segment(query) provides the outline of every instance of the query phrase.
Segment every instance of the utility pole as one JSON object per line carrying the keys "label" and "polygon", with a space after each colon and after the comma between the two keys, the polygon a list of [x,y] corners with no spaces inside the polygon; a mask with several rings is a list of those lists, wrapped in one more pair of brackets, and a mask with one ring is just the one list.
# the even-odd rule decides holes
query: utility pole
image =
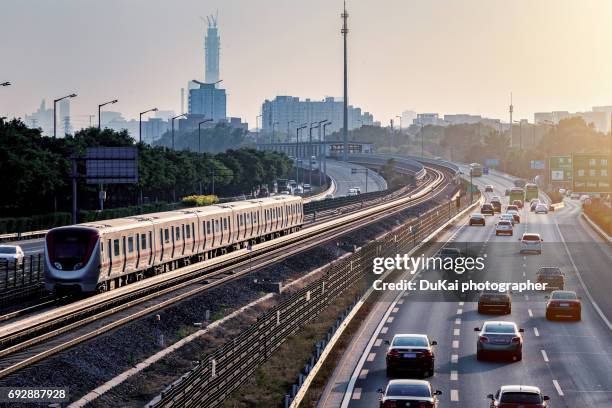
{"label": "utility pole", "polygon": [[344,46],[344,89],[343,112],[343,160],[346,161],[348,160],[348,73],[347,67],[348,63],[347,58],[347,35],[349,31],[347,21],[349,16],[346,10],[346,1],[344,1],[344,10],[341,16],[343,20],[343,26],[341,32],[343,36]]}
{"label": "utility pole", "polygon": [[327,159],[326,158],[327,153],[326,138],[326,127],[332,124],[331,120],[328,122],[324,123],[322,127],[323,127],[323,162],[324,166],[323,167],[323,172],[325,177],[325,181],[327,179],[326,164]]}

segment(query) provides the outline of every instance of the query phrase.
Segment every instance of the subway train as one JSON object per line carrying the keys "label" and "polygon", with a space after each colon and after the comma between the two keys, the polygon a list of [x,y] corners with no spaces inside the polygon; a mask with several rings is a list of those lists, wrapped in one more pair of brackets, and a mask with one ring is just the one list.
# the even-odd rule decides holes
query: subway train
{"label": "subway train", "polygon": [[156,275],[197,262],[204,261],[237,249],[292,233],[300,229],[303,223],[303,202],[300,196],[278,196],[274,197],[234,202],[92,222],[51,229],[45,236],[45,283],[47,290],[54,292],[80,292],[85,293],[104,292]]}

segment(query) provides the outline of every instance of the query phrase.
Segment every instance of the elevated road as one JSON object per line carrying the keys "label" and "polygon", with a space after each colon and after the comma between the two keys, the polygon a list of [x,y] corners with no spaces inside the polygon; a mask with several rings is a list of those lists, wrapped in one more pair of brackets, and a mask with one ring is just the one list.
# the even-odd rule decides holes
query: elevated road
{"label": "elevated road", "polygon": [[[335,160],[327,160],[327,174],[335,182],[336,190],[333,195],[337,197],[347,195],[350,188],[359,188],[362,193],[368,192],[379,191],[387,189],[387,184],[383,177],[374,171],[370,170],[366,178],[365,167],[358,164],[349,163]],[[354,175],[352,169],[359,169]]]}
{"label": "elevated road", "polygon": [[[548,321],[545,317],[545,294],[532,292],[513,294],[512,315],[482,315],[478,313],[475,299],[466,299],[450,294],[435,296],[421,292],[405,293],[387,292],[365,320],[340,361],[319,403],[319,407],[372,407],[378,404],[377,388],[384,388],[389,379],[385,371],[386,340],[391,340],[396,333],[425,333],[438,342],[436,352],[436,374],[429,379],[435,388],[442,390],[441,405],[451,407],[488,407],[486,396],[506,384],[538,385],[551,399],[551,406],[566,408],[612,406],[612,310],[610,296],[612,285],[609,275],[612,251],[581,219],[577,202],[566,201],[565,207],[547,215],[537,215],[526,209],[522,211],[522,223],[516,226],[514,237],[495,237],[494,217],[487,217],[487,227],[469,227],[463,222],[440,239],[451,242],[450,246],[466,246],[477,254],[486,254],[488,269],[484,272],[475,272],[468,277],[478,281],[519,282],[534,278],[540,266],[559,266],[566,275],[566,288],[576,291],[582,298],[582,321]],[[477,334],[473,330],[487,320],[512,320],[525,329],[522,361],[476,361]],[[526,231],[540,233],[545,241],[542,255],[520,255],[517,237]],[[473,179],[479,185],[491,184],[505,202],[504,190],[512,185],[511,179],[498,173]],[[458,278],[453,272],[426,271],[416,278],[432,281]]]}

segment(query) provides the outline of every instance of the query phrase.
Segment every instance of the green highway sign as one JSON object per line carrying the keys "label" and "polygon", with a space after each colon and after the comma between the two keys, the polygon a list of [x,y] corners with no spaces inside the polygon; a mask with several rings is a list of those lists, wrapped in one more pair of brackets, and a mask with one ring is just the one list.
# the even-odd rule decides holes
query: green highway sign
{"label": "green highway sign", "polygon": [[549,176],[551,182],[568,182],[572,180],[572,158],[569,156],[553,156],[549,158]]}
{"label": "green highway sign", "polygon": [[610,186],[609,163],[609,156],[602,154],[572,154],[572,163],[573,191],[580,193],[606,193],[611,191]]}

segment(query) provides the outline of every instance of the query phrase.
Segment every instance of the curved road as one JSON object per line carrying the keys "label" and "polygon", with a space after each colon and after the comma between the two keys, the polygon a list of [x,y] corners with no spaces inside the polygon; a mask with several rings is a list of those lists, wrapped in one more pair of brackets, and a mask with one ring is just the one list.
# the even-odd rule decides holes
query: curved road
{"label": "curved road", "polygon": [[[545,320],[545,298],[543,293],[513,293],[512,315],[480,315],[475,301],[447,295],[434,298],[422,292],[403,294],[399,292],[386,292],[362,324],[336,368],[318,407],[378,407],[377,388],[384,388],[388,380],[385,371],[385,340],[389,340],[397,333],[425,333],[438,342],[436,352],[436,374],[429,379],[434,388],[442,390],[440,401],[442,407],[489,407],[486,394],[495,393],[501,385],[512,384],[536,385],[551,397],[550,407],[612,407],[612,310],[611,249],[580,219],[580,209],[577,201],[566,200],[565,207],[547,215],[537,215],[526,210],[522,210],[522,222],[516,226],[514,237],[495,236],[494,222],[497,217],[487,217],[487,227],[468,227],[465,219],[441,237],[441,241],[449,241],[458,246],[466,245],[479,254],[487,254],[487,269],[469,276],[474,280],[522,282],[528,279],[533,281],[538,268],[547,265],[559,266],[566,275],[566,288],[576,291],[582,298],[582,322]],[[473,331],[486,320],[512,320],[525,329],[522,362],[494,361],[489,362],[477,361],[475,355],[478,334]],[[519,255],[517,237],[526,231],[540,233],[544,240],[542,255]],[[503,190],[513,184],[507,177],[494,174],[473,179],[476,185],[494,185],[495,193],[507,201]],[[415,279],[456,279],[458,275],[428,270]]]}
{"label": "curved road", "polygon": [[[366,181],[365,167],[355,164],[339,161],[327,160],[327,173],[329,177],[335,181],[336,187],[334,197],[345,196],[350,188],[359,187],[362,193],[384,190],[387,188],[387,184],[383,177],[371,170],[368,171],[367,179]],[[359,172],[352,174],[352,169],[359,169]]]}

